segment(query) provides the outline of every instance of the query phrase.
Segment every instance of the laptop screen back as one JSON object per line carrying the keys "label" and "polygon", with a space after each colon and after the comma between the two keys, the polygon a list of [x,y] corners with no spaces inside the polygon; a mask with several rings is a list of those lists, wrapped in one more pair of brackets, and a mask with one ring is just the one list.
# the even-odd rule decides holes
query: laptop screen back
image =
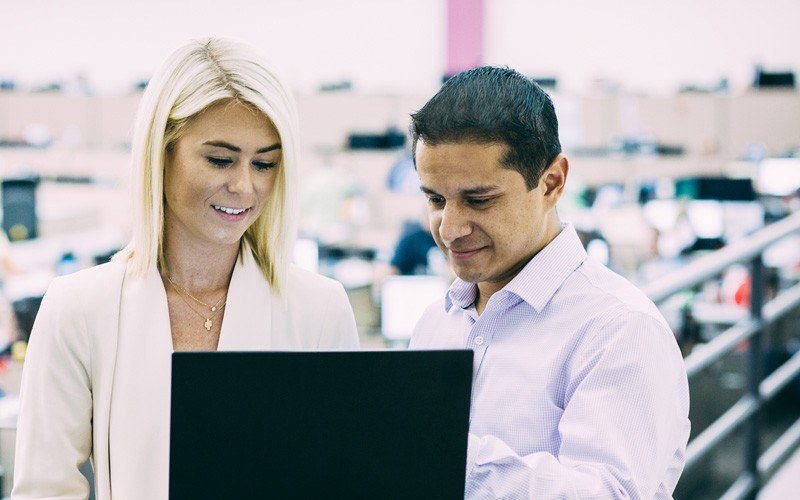
{"label": "laptop screen back", "polygon": [[472,351],[385,351],[345,352],[183,352],[173,353],[170,472],[170,499],[271,498],[353,498],[376,499],[463,498],[472,371]]}

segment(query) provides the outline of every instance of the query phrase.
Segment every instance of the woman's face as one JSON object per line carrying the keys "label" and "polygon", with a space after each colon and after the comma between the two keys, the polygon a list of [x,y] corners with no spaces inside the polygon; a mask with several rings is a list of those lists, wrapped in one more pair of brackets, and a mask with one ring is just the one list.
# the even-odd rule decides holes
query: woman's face
{"label": "woman's face", "polygon": [[188,123],[182,136],[167,155],[164,178],[165,202],[165,242],[172,247],[183,246],[197,250],[236,246],[247,229],[261,214],[272,192],[281,158],[281,144],[279,134],[271,121],[258,110],[236,101],[225,101],[211,105]]}

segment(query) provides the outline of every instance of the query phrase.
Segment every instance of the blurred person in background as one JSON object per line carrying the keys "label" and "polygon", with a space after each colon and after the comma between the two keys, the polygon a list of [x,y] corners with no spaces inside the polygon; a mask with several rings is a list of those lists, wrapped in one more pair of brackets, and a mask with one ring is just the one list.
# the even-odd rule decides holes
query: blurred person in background
{"label": "blurred person in background", "polygon": [[129,244],[109,263],[52,280],[32,332],[23,371],[12,498],[87,498],[90,488],[79,467],[92,458],[97,499],[157,499],[168,498],[171,355],[173,351],[358,349],[358,339],[353,313],[341,284],[291,265],[297,213],[297,114],[291,90],[259,52],[244,43],[223,39],[189,41],[170,55],[148,84],[137,115],[132,146],[133,234]]}
{"label": "blurred person in background", "polygon": [[439,252],[431,233],[428,224],[414,220],[406,222],[396,245],[390,261],[391,274],[406,275],[413,275],[432,274],[433,272],[429,263],[431,259],[431,250]]}
{"label": "blurred person in background", "polygon": [[465,484],[467,498],[670,498],[682,471],[690,428],[688,383],[683,361],[672,331],[654,304],[636,287],[587,255],[572,224],[561,222],[555,208],[566,184],[569,162],[561,152],[556,114],[549,96],[530,79],[508,68],[482,67],[453,76],[412,118],[411,134],[422,191],[426,194],[431,231],[457,277],[447,293],[425,311],[412,334],[411,349],[470,348],[476,353]]}

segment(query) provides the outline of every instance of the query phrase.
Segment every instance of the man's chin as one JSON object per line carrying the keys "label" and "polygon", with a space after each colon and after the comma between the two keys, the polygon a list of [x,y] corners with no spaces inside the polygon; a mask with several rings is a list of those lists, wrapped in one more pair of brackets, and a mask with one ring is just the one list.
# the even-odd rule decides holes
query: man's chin
{"label": "man's chin", "polygon": [[473,269],[469,269],[459,268],[459,266],[454,266],[453,267],[451,263],[451,268],[457,277],[463,281],[471,283],[477,283],[481,281],[482,277],[480,273]]}

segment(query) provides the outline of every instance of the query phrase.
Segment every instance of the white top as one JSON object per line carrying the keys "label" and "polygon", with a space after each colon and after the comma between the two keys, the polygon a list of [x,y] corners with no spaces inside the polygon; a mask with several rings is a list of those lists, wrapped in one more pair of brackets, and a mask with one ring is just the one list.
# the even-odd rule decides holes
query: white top
{"label": "white top", "polygon": [[[115,500],[138,499],[168,499],[171,354],[172,349],[166,293],[155,267],[143,279],[126,276],[124,263],[114,262],[54,280],[44,299],[33,330],[24,366],[17,437],[13,498],[86,499],[89,489],[78,468],[92,452],[97,500]],[[233,272],[218,349],[223,350],[303,350],[358,349],[358,337],[352,310],[342,286],[335,281],[293,267],[282,298],[273,294],[249,252],[242,264],[238,264]]]}
{"label": "white top", "polygon": [[670,498],[683,468],[690,426],[688,418],[689,396],[686,372],[674,335],[653,303],[627,281],[587,256],[572,226],[567,225],[551,243],[535,256],[509,284],[492,296],[480,317],[474,307],[476,285],[456,280],[445,297],[430,307],[417,325],[410,344],[413,349],[472,348],[475,354],[474,377],[467,464],[466,497],[470,499],[520,498]]}

